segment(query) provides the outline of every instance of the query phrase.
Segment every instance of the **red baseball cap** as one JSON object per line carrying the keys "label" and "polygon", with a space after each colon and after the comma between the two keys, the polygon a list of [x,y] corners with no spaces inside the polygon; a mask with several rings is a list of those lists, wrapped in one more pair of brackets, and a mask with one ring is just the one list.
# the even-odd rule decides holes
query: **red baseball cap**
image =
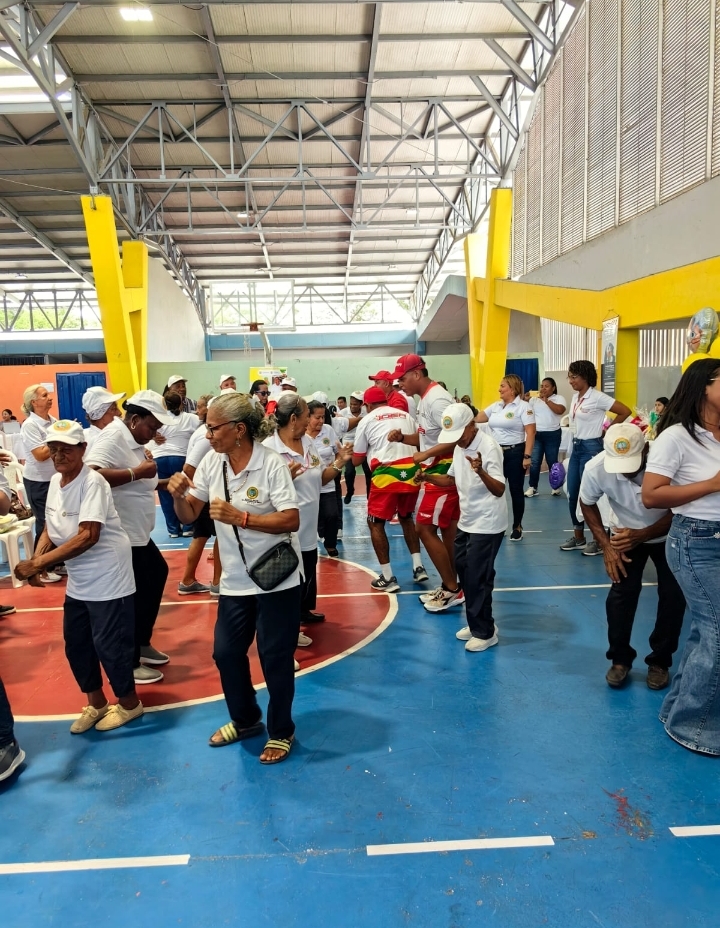
{"label": "red baseball cap", "polygon": [[409,372],[425,367],[425,362],[421,357],[415,354],[408,354],[399,358],[396,363],[396,369],[391,377],[397,380]]}
{"label": "red baseball cap", "polygon": [[387,402],[385,394],[383,390],[376,386],[368,388],[364,393],[363,400],[364,403],[370,405]]}
{"label": "red baseball cap", "polygon": [[368,379],[372,381],[383,380],[392,381],[393,375],[388,371],[384,370],[380,370],[377,374],[368,376]]}

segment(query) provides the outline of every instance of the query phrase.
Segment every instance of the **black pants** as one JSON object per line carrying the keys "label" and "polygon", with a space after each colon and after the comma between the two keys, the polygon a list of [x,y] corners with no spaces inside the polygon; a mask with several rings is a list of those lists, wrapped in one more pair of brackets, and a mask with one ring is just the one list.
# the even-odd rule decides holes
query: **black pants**
{"label": "black pants", "polygon": [[294,656],[300,628],[301,587],[299,585],[288,590],[245,596],[220,596],[215,630],[213,658],[219,670],[223,690],[230,717],[238,728],[250,727],[258,721],[262,715],[251,679],[248,651],[256,635],[258,653],[269,696],[267,727],[270,738],[290,738],[296,730],[291,716],[295,687]]}
{"label": "black pants", "polygon": [[318,521],[318,534],[323,538],[326,549],[337,548],[338,516],[338,504],[335,492],[330,493],[320,493],[320,499]]}
{"label": "black pants", "polygon": [[343,529],[343,501],[341,483],[341,475],[339,472],[334,479],[335,487],[335,493],[338,522],[338,528]]}
{"label": "black pants", "polygon": [[523,467],[524,443],[503,450],[503,472],[506,479],[511,499],[513,516],[513,528],[521,527],[525,509],[524,484],[525,472]]}
{"label": "black pants", "polygon": [[307,551],[302,551],[304,582],[302,586],[301,615],[305,616],[311,611],[315,609],[317,604],[317,583],[316,572],[318,556],[317,548]]}
{"label": "black pants", "polygon": [[146,546],[132,546],[132,560],[136,589],[134,597],[135,628],[134,668],[140,665],[140,648],[150,646],[154,625],[157,618],[168,573],[168,565],[154,542],[150,540]]}
{"label": "black pants", "polygon": [[35,542],[36,546],[45,526],[45,511],[49,485],[49,481],[36,481],[23,478],[23,482],[27,495],[30,508],[36,520]]}
{"label": "black pants", "polygon": [[64,605],[63,628],[66,656],[75,679],[83,693],[90,693],[102,688],[101,664],[107,675],[111,688],[117,698],[125,697],[134,690],[133,667],[134,641],[134,610],[133,595],[102,602],[79,601],[66,595]]}
{"label": "black pants", "polygon": [[[347,495],[352,498],[355,492],[356,467],[350,459],[345,465],[344,471]],[[371,472],[367,460],[363,459],[362,464],[362,469],[365,476],[367,492],[369,492],[371,477]]]}
{"label": "black pants", "polygon": [[14,742],[14,721],[9,701],[2,679],[0,677],[0,748],[6,747]]}
{"label": "black pants", "polygon": [[606,657],[614,663],[630,667],[638,653],[630,646],[631,633],[642,586],[643,573],[649,557],[655,565],[658,579],[658,607],[655,625],[649,640],[651,652],[645,659],[645,664],[667,668],[672,665],[672,656],[677,649],[686,605],[683,593],[667,563],[664,542],[652,544],[642,544],[632,549],[627,556],[632,560],[624,565],[628,576],[617,583],[613,583],[606,601],[609,646]]}
{"label": "black pants", "polygon": [[484,534],[468,533],[458,528],[454,544],[455,563],[460,583],[465,595],[467,621],[473,637],[481,639],[490,639],[495,632],[492,610],[492,593],[494,585],[495,571],[494,564],[505,534]]}

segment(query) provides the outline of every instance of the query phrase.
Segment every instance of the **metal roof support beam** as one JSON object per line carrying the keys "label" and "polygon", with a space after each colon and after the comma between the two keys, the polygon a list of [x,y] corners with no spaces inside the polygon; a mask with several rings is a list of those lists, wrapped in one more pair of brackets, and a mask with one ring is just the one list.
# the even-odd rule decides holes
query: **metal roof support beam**
{"label": "metal roof support beam", "polygon": [[521,83],[534,93],[537,88],[536,82],[508,52],[494,39],[488,39],[485,44],[507,65]]}
{"label": "metal roof support beam", "polygon": [[[114,74],[83,73],[75,75],[79,84],[114,83],[148,83],[165,81],[174,82],[194,82],[203,81],[216,83],[218,79],[216,72],[192,72],[132,73],[125,72]],[[291,72],[252,71],[248,72],[225,72],[225,79],[230,83],[239,83],[245,81],[353,81],[366,82],[366,72],[356,71],[313,71]],[[434,79],[440,77],[469,77],[476,73],[483,77],[495,78],[510,77],[512,72],[508,69],[449,69],[407,70],[380,71],[375,74],[375,80]]]}
{"label": "metal roof support beam", "polygon": [[53,37],[79,6],[79,2],[71,2],[64,4],[61,8],[45,27],[40,31],[30,45],[28,50],[30,57],[34,57]]}
{"label": "metal roof support beam", "polygon": [[[254,45],[259,44],[305,44],[317,45],[371,43],[372,35],[326,33],[297,35],[279,34],[225,34],[216,36],[216,42],[219,46],[227,44]],[[96,35],[64,34],[53,38],[53,44],[84,45],[156,45],[199,44],[205,41],[202,36],[192,34],[146,35],[108,34]],[[522,41],[530,38],[526,31],[487,31],[472,33],[383,33],[379,41],[406,44],[459,41],[483,41],[500,39]]]}
{"label": "metal roof support beam", "polygon": [[551,54],[555,51],[555,44],[537,24],[518,4],[515,0],[501,0],[502,4],[529,33],[536,40]]}
{"label": "metal roof support beam", "polygon": [[472,80],[481,93],[485,98],[492,109],[511,134],[517,139],[519,132],[518,128],[514,125],[511,119],[503,109],[501,104],[491,93],[489,89],[479,77],[474,76]]}

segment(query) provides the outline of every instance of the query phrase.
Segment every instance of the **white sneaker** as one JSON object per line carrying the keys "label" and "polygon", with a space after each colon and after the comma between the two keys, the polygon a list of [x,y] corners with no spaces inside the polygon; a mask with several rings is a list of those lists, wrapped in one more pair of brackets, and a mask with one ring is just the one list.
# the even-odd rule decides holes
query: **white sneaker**
{"label": "white sneaker", "polygon": [[45,583],[53,583],[58,582],[62,580],[62,576],[52,571],[48,571],[44,577],[40,577],[41,581]]}
{"label": "white sneaker", "polygon": [[85,706],[82,711],[81,715],[73,722],[70,728],[70,732],[74,734],[78,734],[86,732],[96,725],[96,723],[106,715],[110,708],[109,703],[101,709],[96,709],[91,706]]}
{"label": "white sneaker", "polygon": [[342,529],[338,529],[337,534],[337,538],[338,540],[342,540],[343,536],[343,531]]}
{"label": "white sneaker", "polygon": [[532,487],[530,487],[524,492],[525,497],[530,498],[535,497],[533,496],[539,495],[537,489]]}
{"label": "white sneaker", "polygon": [[419,595],[419,601],[423,603],[429,602],[432,599],[442,590],[441,586],[429,592],[423,593]]}
{"label": "white sneaker", "polygon": [[[465,626],[456,633],[456,637],[458,640],[467,641],[471,640],[473,636],[469,626]],[[495,622],[494,629],[494,637],[498,637],[497,636],[499,632],[499,628]]]}
{"label": "white sneaker", "polygon": [[496,632],[490,639],[480,639],[473,637],[466,641],[465,649],[466,651],[477,652],[483,651],[498,644],[498,637]]}
{"label": "white sneaker", "polygon": [[298,647],[307,647],[312,645],[312,639],[308,636],[301,632],[300,632],[298,636]]}
{"label": "white sneaker", "polygon": [[551,495],[556,496],[562,495],[562,488],[559,488],[551,490]]}
{"label": "white sneaker", "polygon": [[427,611],[435,613],[444,611],[451,607],[464,601],[464,595],[460,589],[454,592],[445,590],[441,586],[432,599],[424,603],[424,607]]}

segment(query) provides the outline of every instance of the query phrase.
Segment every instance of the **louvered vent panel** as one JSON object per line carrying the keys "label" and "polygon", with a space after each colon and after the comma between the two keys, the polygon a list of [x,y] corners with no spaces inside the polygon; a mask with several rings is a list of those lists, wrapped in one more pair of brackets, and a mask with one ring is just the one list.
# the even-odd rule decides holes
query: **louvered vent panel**
{"label": "louvered vent panel", "polygon": [[707,122],[708,109],[710,44],[710,0],[665,0],[664,9],[661,129],[661,168],[660,199],[664,201],[705,180],[706,170]]}
{"label": "louvered vent panel", "polygon": [[657,63],[659,34],[659,11],[658,0],[622,0],[621,23],[621,76],[619,221],[623,222],[655,206],[657,130]]}
{"label": "louvered vent panel", "polygon": [[525,271],[526,189],[527,139],[526,137],[514,174],[513,183],[513,238],[512,261],[512,276],[516,278],[524,275]]}
{"label": "louvered vent panel", "polygon": [[562,69],[557,61],[544,86],[543,106],[544,118],[544,162],[542,218],[542,235],[541,252],[543,265],[558,256],[559,185],[561,128]]}
{"label": "louvered vent panel", "polygon": [[587,239],[597,236],[615,226],[616,143],[617,135],[617,45],[618,13],[617,0],[591,0],[589,10],[590,18],[588,116],[588,178],[587,201]]}
{"label": "louvered vent panel", "polygon": [[561,201],[561,237],[560,252],[564,253],[581,244],[583,239],[584,177],[585,134],[585,68],[586,54],[585,31],[585,12],[583,12],[577,22],[563,49],[563,62],[562,77],[563,81]]}
{"label": "louvered vent panel", "polygon": [[720,4],[716,4],[715,21],[713,25],[715,37],[714,80],[713,111],[712,161],[712,176],[720,176],[720,53]]}
{"label": "louvered vent panel", "polygon": [[540,108],[538,108],[527,135],[527,179],[526,196],[527,200],[526,261],[525,273],[529,273],[540,265],[541,259],[540,237],[541,233],[541,194],[542,172],[542,121]]}

